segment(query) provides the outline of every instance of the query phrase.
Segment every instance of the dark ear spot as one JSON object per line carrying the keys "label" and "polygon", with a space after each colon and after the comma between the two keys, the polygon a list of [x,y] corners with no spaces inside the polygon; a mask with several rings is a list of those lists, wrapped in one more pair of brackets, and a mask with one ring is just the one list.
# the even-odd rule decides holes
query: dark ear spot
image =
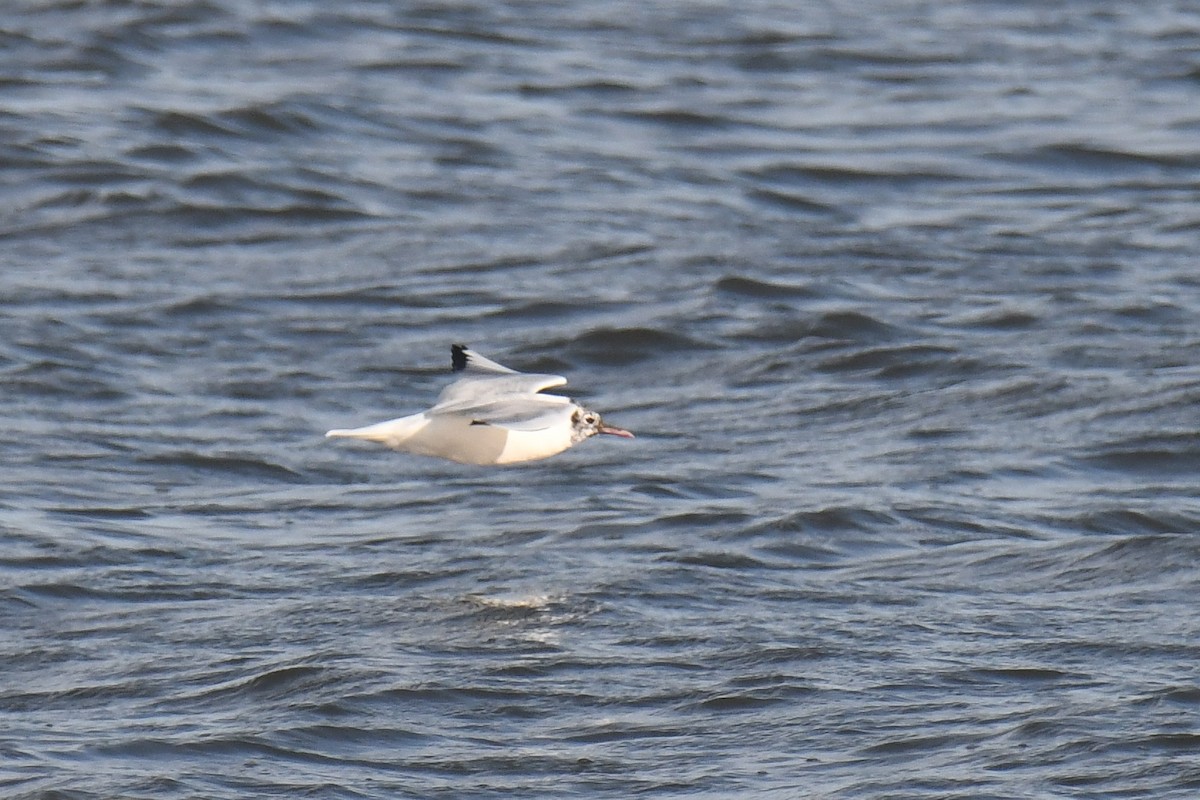
{"label": "dark ear spot", "polygon": [[578,424],[580,420],[580,411],[576,410],[573,414],[571,420],[573,424]]}
{"label": "dark ear spot", "polygon": [[466,368],[468,360],[466,354],[467,346],[460,344],[452,344],[451,348],[452,360],[452,371],[461,371]]}

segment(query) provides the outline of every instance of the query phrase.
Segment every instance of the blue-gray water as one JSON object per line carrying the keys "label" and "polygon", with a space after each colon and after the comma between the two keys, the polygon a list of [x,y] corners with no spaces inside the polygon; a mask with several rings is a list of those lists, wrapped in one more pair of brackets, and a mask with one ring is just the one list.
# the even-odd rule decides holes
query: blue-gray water
{"label": "blue-gray water", "polygon": [[[770,797],[775,798],[1190,798],[1200,793],[1200,10],[1187,2],[700,3],[64,2],[6,6],[0,28],[0,794],[6,798]],[[572,394],[640,438],[591,440],[552,460],[507,470],[465,467],[322,438],[324,430],[421,410],[445,383],[452,340],[522,369],[567,374]]]}

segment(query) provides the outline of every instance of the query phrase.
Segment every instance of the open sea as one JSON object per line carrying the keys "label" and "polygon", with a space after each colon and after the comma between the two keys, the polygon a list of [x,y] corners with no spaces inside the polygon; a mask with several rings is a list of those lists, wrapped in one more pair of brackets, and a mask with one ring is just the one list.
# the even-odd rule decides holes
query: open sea
{"label": "open sea", "polygon": [[[1200,796],[1200,5],[1180,0],[792,2],[160,0],[14,0],[0,16],[0,791],[5,800],[356,798],[1191,799]],[[448,381],[452,341],[518,369],[567,375],[571,395],[639,438],[598,437],[548,461],[507,468],[470,467],[322,438],[324,432],[424,410]]]}

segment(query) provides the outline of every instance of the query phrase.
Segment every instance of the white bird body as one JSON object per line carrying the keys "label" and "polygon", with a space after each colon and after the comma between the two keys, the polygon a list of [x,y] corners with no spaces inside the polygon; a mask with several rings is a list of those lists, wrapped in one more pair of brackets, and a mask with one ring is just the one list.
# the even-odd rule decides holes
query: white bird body
{"label": "white bird body", "polygon": [[631,438],[630,432],[601,424],[600,416],[562,396],[541,394],[542,390],[566,384],[566,378],[554,375],[518,373],[459,345],[452,346],[452,366],[466,375],[443,390],[436,404],[427,411],[359,428],[330,430],[325,436],[353,438],[378,442],[396,450],[477,465],[503,465],[541,459],[557,454],[599,432]]}

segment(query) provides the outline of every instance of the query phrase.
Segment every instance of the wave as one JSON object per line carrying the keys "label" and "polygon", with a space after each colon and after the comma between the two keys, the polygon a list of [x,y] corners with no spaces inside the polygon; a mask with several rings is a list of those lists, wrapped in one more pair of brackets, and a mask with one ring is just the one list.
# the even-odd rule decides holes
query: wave
{"label": "wave", "polygon": [[139,456],[136,462],[156,468],[177,468],[224,474],[235,477],[286,483],[302,483],[307,481],[307,477],[302,473],[281,464],[261,458],[234,456],[218,456],[186,451],[153,455]]}

